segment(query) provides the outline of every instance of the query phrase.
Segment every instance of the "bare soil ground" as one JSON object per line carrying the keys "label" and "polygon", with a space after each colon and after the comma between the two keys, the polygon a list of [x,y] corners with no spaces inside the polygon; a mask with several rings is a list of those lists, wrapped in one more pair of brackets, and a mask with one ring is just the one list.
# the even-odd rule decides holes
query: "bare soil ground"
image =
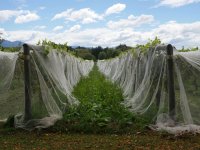
{"label": "bare soil ground", "polygon": [[106,150],[117,150],[146,149],[155,149],[160,150],[164,149],[173,150],[180,150],[184,149],[199,150],[200,148],[200,135],[184,135],[177,137],[164,133],[160,133],[153,131],[138,132],[138,133],[130,135],[126,134],[127,135],[103,134],[70,134],[55,132],[56,133],[50,132],[43,132],[31,131],[33,132],[18,130],[0,130],[0,149],[3,150],[11,149],[20,150],[49,150],[47,149],[55,150],[53,149],[60,150],[86,150],[90,149],[99,150],[97,149]]}

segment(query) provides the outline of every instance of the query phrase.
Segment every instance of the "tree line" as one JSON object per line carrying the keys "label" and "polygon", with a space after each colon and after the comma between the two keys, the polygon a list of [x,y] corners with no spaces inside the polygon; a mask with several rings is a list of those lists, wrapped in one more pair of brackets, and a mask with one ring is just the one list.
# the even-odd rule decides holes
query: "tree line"
{"label": "tree line", "polygon": [[[98,60],[108,59],[113,58],[118,56],[122,53],[127,51],[131,49],[136,49],[138,48],[143,52],[147,51],[150,47],[154,47],[159,44],[162,44],[161,40],[157,37],[154,38],[156,39],[150,40],[145,44],[136,45],[135,47],[131,47],[126,45],[127,44],[121,44],[115,47],[106,47],[104,48],[100,46],[94,47],[84,47],[80,46],[74,47],[68,45],[68,43],[60,44],[55,43],[51,41],[45,39],[45,40],[38,41],[37,45],[45,46],[45,53],[48,53],[52,49],[56,49],[61,52],[68,52],[76,56],[84,59],[97,61]],[[2,47],[1,45],[4,40],[1,36],[1,33],[0,36],[0,51],[11,51],[9,52],[19,51],[21,47]],[[187,51],[193,51],[198,50],[198,47],[192,48],[187,48],[181,47],[183,48],[178,51],[186,52]]]}

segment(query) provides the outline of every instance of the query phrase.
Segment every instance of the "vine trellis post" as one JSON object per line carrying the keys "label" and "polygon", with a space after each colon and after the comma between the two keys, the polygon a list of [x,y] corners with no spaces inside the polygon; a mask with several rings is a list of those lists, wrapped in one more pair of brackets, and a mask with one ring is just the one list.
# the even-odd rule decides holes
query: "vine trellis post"
{"label": "vine trellis post", "polygon": [[24,82],[25,98],[25,110],[24,114],[25,112],[24,120],[27,121],[31,119],[32,118],[31,107],[31,92],[30,87],[31,87],[30,83],[31,85],[30,80],[30,49],[28,45],[27,44],[23,44],[24,55],[23,59],[24,57]]}
{"label": "vine trellis post", "polygon": [[[168,96],[168,100],[169,106],[168,104],[169,112],[169,117],[173,120],[175,121],[176,113],[176,107],[175,96],[174,79],[174,70],[173,53],[173,46],[170,44],[166,45],[160,45],[156,47],[156,51],[165,50],[166,52],[167,58],[166,56],[167,60],[167,82]],[[160,94],[158,91],[158,95],[157,93],[159,99],[160,99]],[[161,100],[157,101],[159,102]]]}
{"label": "vine trellis post", "polygon": [[168,44],[166,50],[167,48],[167,66],[168,72],[167,70],[168,74],[167,76],[168,82],[168,91],[169,107],[169,115],[171,119],[175,120],[176,111],[175,107],[176,107],[175,99],[175,95],[174,80],[174,70],[173,66],[174,68],[173,61],[173,46],[170,44]]}

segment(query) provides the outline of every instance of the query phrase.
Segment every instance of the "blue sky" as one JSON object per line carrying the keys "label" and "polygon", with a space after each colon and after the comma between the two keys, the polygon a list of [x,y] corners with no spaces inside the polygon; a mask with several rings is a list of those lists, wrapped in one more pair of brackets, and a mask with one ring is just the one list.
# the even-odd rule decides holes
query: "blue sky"
{"label": "blue sky", "polygon": [[67,42],[71,45],[92,46],[96,46],[100,45],[104,47],[107,46],[111,47],[121,44],[126,44],[132,46],[138,44],[142,44],[157,36],[165,43],[170,43],[179,48],[183,46],[188,47],[200,46],[200,0],[4,0],[0,0],[0,31],[5,39],[13,41],[18,40],[29,43],[35,44],[39,40],[48,39],[58,43],[63,43]]}

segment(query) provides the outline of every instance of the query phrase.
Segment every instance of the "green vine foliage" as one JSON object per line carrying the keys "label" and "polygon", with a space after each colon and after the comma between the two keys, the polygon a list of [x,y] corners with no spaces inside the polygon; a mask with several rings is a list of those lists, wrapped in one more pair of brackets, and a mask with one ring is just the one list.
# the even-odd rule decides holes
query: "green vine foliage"
{"label": "green vine foliage", "polygon": [[184,47],[180,50],[177,51],[181,52],[185,52],[196,51],[200,49],[197,47],[193,48],[189,48],[185,49]]}
{"label": "green vine foliage", "polygon": [[59,51],[60,52],[69,52],[69,48],[67,44],[67,42],[63,44],[57,44],[51,41],[45,39],[45,40],[40,41],[40,39],[37,44],[38,45],[46,47],[45,48],[45,54],[48,54],[49,53],[51,49],[55,49]]}
{"label": "green vine foliage", "polygon": [[20,51],[21,47],[4,47],[0,46],[0,51],[7,52],[16,52]]}
{"label": "green vine foliage", "polygon": [[138,49],[139,48],[140,49],[142,53],[146,53],[151,47],[155,47],[160,44],[161,44],[161,40],[157,37],[154,38],[156,39],[151,40],[150,38],[149,40],[146,44],[142,45],[137,45],[136,48]]}

